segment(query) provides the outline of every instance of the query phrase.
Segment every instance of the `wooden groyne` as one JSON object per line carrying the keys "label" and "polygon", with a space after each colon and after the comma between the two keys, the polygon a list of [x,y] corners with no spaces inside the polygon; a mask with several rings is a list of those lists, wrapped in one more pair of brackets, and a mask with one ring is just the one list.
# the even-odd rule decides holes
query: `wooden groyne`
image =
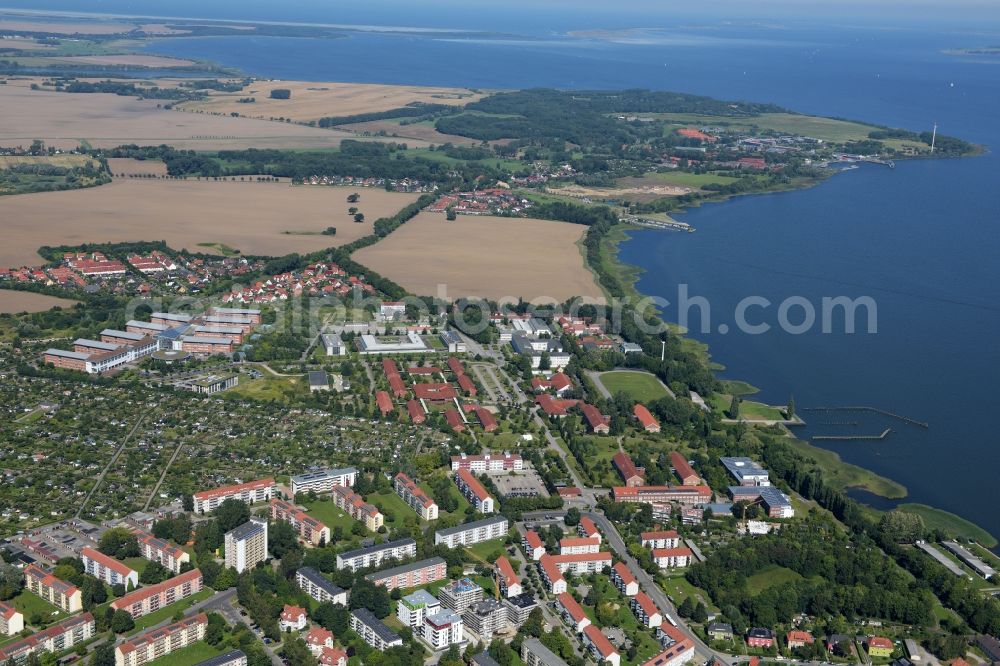
{"label": "wooden groyne", "polygon": [[892,432],[892,428],[886,428],[880,435],[841,435],[835,436],[831,435],[823,436],[812,436],[813,441],[876,441],[886,439]]}
{"label": "wooden groyne", "polygon": [[866,412],[874,413],[901,421],[908,424],[924,428],[929,428],[929,423],[921,421],[892,412],[878,408],[867,406],[844,406],[840,407],[832,406],[821,406],[823,407],[802,408],[806,411],[815,411]]}

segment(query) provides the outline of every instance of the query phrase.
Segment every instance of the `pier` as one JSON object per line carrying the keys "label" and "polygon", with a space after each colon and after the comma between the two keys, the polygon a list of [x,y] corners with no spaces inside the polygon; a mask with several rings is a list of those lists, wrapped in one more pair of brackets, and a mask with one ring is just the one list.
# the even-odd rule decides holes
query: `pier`
{"label": "pier", "polygon": [[845,412],[860,411],[874,413],[901,421],[910,425],[914,425],[925,429],[929,428],[929,423],[921,421],[885,410],[868,406],[845,406],[841,407],[829,406],[823,406],[821,407],[803,408],[804,411],[838,411]]}
{"label": "pier", "polygon": [[892,432],[892,428],[886,428],[880,435],[840,435],[812,436],[813,441],[876,441],[886,439]]}
{"label": "pier", "polygon": [[686,223],[673,220],[664,221],[645,218],[640,218],[632,216],[627,216],[620,221],[648,228],[672,230],[676,231],[695,232],[694,228]]}

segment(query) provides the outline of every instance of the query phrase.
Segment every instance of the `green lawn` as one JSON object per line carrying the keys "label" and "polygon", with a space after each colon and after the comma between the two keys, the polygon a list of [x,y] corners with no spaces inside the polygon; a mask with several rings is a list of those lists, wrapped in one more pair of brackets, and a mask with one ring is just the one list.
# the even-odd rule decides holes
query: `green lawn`
{"label": "green lawn", "polygon": [[926,527],[932,529],[939,529],[958,538],[973,539],[987,547],[991,548],[997,545],[997,539],[983,528],[957,515],[922,504],[914,503],[906,503],[899,505],[899,509],[910,513],[914,513],[921,516]]}
{"label": "green lawn", "polygon": [[219,655],[222,652],[202,641],[198,642],[148,663],[154,663],[158,666],[191,666]]}
{"label": "green lawn", "polygon": [[659,579],[660,585],[671,598],[676,606],[680,604],[688,597],[693,597],[693,602],[702,601],[710,610],[714,609],[710,596],[704,591],[691,584],[683,575],[664,576]]}
{"label": "green lawn", "polygon": [[283,402],[297,395],[304,395],[307,389],[301,378],[293,377],[277,377],[263,370],[261,378],[251,379],[245,375],[241,375],[237,386],[222,393],[222,397],[234,400],[243,400],[247,399],[265,401]]}
{"label": "green lawn", "polygon": [[51,622],[64,618],[65,614],[55,606],[51,604],[29,591],[25,589],[19,595],[15,597],[9,602],[24,615],[26,624],[28,624],[32,615],[36,613],[39,613],[46,618],[46,622]]}
{"label": "green lawn", "polygon": [[473,558],[489,563],[489,556],[498,551],[504,552],[504,545],[505,537],[481,542],[467,548],[466,549]]}
{"label": "green lawn", "polygon": [[332,501],[328,500],[318,500],[314,502],[299,502],[300,505],[306,508],[311,515],[322,522],[333,531],[336,526],[340,526],[346,539],[350,537],[352,527],[356,521],[345,513],[335,505]]}
{"label": "green lawn", "polygon": [[417,513],[412,509],[393,491],[388,491],[383,493],[370,495],[364,499],[380,508],[384,515],[386,527],[400,527],[407,523],[417,524],[421,522]]}
{"label": "green lawn", "polygon": [[664,172],[657,172],[645,174],[644,179],[657,183],[661,183],[686,187],[694,187],[696,188],[711,184],[726,185],[731,184],[739,179],[735,177],[709,173],[700,174],[675,170]]}
{"label": "green lawn", "polygon": [[131,558],[126,558],[122,561],[125,565],[134,570],[141,576],[146,567],[150,562],[144,558],[140,557],[129,557]]}
{"label": "green lawn", "polygon": [[142,617],[136,620],[135,625],[135,629],[129,634],[133,634],[172,618],[175,613],[182,611],[199,602],[209,598],[216,592],[210,588],[207,588],[187,598]]}
{"label": "green lawn", "polygon": [[747,579],[747,587],[752,594],[757,594],[771,587],[787,582],[801,579],[801,575],[794,571],[785,567],[771,566],[760,571]]}
{"label": "green lawn", "polygon": [[[875,127],[853,122],[813,116],[787,113],[770,113],[748,118],[729,118],[691,114],[669,114],[654,114],[658,117],[684,124],[699,126],[728,126],[735,129],[754,127],[801,135],[839,143],[847,141],[866,139],[869,132],[876,129]],[[669,127],[664,130],[668,132],[676,128]]]}
{"label": "green lawn", "polygon": [[599,374],[600,381],[611,394],[624,393],[634,400],[645,403],[659,399],[668,395],[661,382],[652,374],[640,372],[613,371]]}

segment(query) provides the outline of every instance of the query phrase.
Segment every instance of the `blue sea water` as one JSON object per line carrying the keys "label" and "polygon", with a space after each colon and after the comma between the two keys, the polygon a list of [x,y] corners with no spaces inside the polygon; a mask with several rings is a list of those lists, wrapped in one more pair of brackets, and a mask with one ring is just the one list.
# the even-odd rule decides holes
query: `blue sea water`
{"label": "blue sea water", "polygon": [[[909,487],[911,499],[954,511],[1000,535],[995,489],[1000,465],[996,419],[1000,318],[1000,158],[992,153],[973,159],[900,162],[895,170],[871,166],[841,174],[810,190],[743,198],[705,206],[678,216],[698,229],[692,234],[640,230],[622,246],[622,259],[645,268],[639,290],[675,301],[680,283],[712,304],[712,332],[692,332],[726,368],[723,376],[744,379],[762,388],[761,399],[782,404],[791,393],[810,426],[802,435],[868,433],[892,427],[895,432],[882,442],[823,443],[851,461],[896,479]],[[348,31],[338,40],[243,37],[170,39],[158,42],[149,50],[170,55],[203,58],[266,77],[500,88],[550,87],[664,89],[782,104],[797,111],[858,119],[923,131],[939,122],[942,132],[992,146],[1000,144],[1000,58],[947,56],[946,49],[1000,44],[1000,17],[981,8],[933,15],[925,11],[845,16],[741,12],[736,20],[724,20],[725,12],[628,11],[593,13],[533,9],[417,11],[400,4],[363,3],[347,12],[316,3],[200,3],[178,0],[167,13],[155,3],[101,1],[87,7],[92,11],[170,15],[482,30],[484,34],[464,37]],[[755,315],[775,324],[777,303],[797,296],[817,305],[824,296],[873,297],[878,307],[877,334],[720,334],[716,325],[729,323],[739,300],[760,295],[776,305]],[[872,416],[802,411],[822,405],[872,405],[930,423],[927,429]],[[569,30],[638,26],[655,29],[580,39],[567,37]],[[847,420],[859,425],[822,425]]]}

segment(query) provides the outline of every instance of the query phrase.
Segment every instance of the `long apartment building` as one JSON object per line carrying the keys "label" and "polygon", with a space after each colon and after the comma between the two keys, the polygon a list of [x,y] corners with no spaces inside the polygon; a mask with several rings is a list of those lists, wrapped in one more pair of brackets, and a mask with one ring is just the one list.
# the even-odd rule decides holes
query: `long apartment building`
{"label": "long apartment building", "polygon": [[567,666],[565,661],[555,654],[541,643],[539,639],[535,638],[528,638],[522,643],[521,652],[521,658],[526,666]]}
{"label": "long apartment building", "polygon": [[226,533],[224,537],[225,555],[225,566],[234,569],[239,573],[252,568],[268,559],[268,526],[265,520],[252,519]]}
{"label": "long apartment building", "polygon": [[591,554],[600,552],[601,539],[586,537],[563,537],[559,543],[559,555]]}
{"label": "long apartment building", "polygon": [[16,635],[24,630],[24,615],[10,604],[0,601],[0,637]]}
{"label": "long apartment building", "polygon": [[629,487],[613,487],[613,498],[615,502],[658,504],[673,503],[692,506],[694,505],[710,503],[712,499],[712,490],[706,486],[647,486]]}
{"label": "long apartment building", "polygon": [[506,556],[501,556],[496,560],[495,565],[494,578],[501,595],[506,598],[519,596],[523,592],[521,580],[513,566]]}
{"label": "long apartment building", "polygon": [[307,472],[299,475],[292,476],[290,480],[290,489],[293,496],[306,492],[313,492],[317,494],[328,493],[338,486],[353,486],[357,477],[357,469],[352,467],[337,469],[331,469]]}
{"label": "long apartment building", "polygon": [[126,587],[137,588],[139,583],[138,572],[127,566],[121,561],[88,547],[84,547],[81,551],[81,559],[86,573],[111,586],[120,584]]}
{"label": "long apartment building", "polygon": [[524,463],[522,457],[517,454],[504,453],[500,455],[487,453],[479,455],[462,454],[451,457],[451,469],[455,471],[466,469],[475,473],[510,471],[519,471],[524,469]]}
{"label": "long apartment building", "polygon": [[403,565],[365,575],[365,579],[374,584],[384,586],[390,591],[397,588],[408,588],[426,584],[445,579],[447,574],[447,566],[445,560],[439,556]]}
{"label": "long apartment building", "polygon": [[115,666],[139,666],[174,652],[203,639],[207,628],[207,615],[201,613],[161,628],[151,630],[137,635],[118,645],[115,650]]}
{"label": "long apartment building", "polygon": [[82,593],[76,586],[57,578],[50,572],[35,563],[24,568],[25,586],[31,592],[68,613],[73,613],[82,609]]}
{"label": "long apartment building", "polygon": [[435,545],[444,544],[449,548],[456,548],[503,537],[507,534],[509,527],[509,520],[501,515],[467,523],[435,532]]}
{"label": "long apartment building", "polygon": [[275,489],[275,482],[273,478],[267,478],[244,483],[226,486],[198,492],[193,495],[194,505],[194,512],[201,514],[209,513],[217,508],[225,499],[237,499],[251,505],[258,502],[270,501]]}
{"label": "long apartment building", "polygon": [[664,531],[649,531],[640,533],[641,545],[646,548],[677,548],[680,544],[681,537],[676,531],[670,530]]}
{"label": "long apartment building", "polygon": [[612,666],[620,666],[620,655],[613,645],[596,625],[591,624],[583,630],[583,643],[586,647],[597,664],[609,663]]}
{"label": "long apartment building", "polygon": [[391,560],[401,561],[416,556],[416,542],[410,538],[405,538],[386,543],[353,550],[337,554],[337,569],[349,569],[353,571],[366,568],[380,566],[384,561]]}
{"label": "long apartment building", "polygon": [[369,610],[364,607],[351,611],[350,622],[350,627],[367,643],[378,650],[383,651],[391,647],[402,645],[402,638],[394,632],[380,620]]}
{"label": "long apartment building", "polygon": [[92,614],[88,612],[67,619],[53,625],[44,630],[22,639],[0,646],[0,663],[7,663],[10,659],[16,664],[21,664],[26,661],[29,655],[47,652],[57,654],[65,651],[93,637],[96,631],[95,620]]}
{"label": "long apartment building", "polygon": [[338,486],[333,489],[332,497],[335,505],[356,520],[363,523],[367,529],[374,532],[384,524],[384,517],[377,507],[364,501],[362,496],[354,492],[350,487]]}
{"label": "long apartment building", "polygon": [[229,308],[213,306],[209,311],[209,316],[214,317],[228,317],[233,318],[246,319],[255,325],[259,325],[262,320],[262,314],[260,309],[253,309]]}
{"label": "long apartment building", "polygon": [[203,578],[199,569],[193,569],[158,584],[147,586],[112,601],[110,607],[115,610],[123,610],[127,612],[135,619],[152,613],[201,591],[203,586]]}
{"label": "long apartment building", "polygon": [[156,537],[136,528],[135,533],[142,558],[158,563],[174,573],[179,574],[183,565],[190,562],[190,555],[181,548],[172,544],[165,540]]}
{"label": "long apartment building", "polygon": [[347,606],[347,591],[335,585],[317,570],[311,567],[301,567],[296,572],[296,582],[307,595],[321,603],[330,603]]}
{"label": "long apartment building", "polygon": [[477,512],[487,514],[494,512],[495,503],[493,498],[486,490],[475,476],[473,472],[467,469],[460,469],[456,472],[455,479],[456,483],[460,491],[475,508]]}
{"label": "long apartment building", "polygon": [[401,472],[396,475],[394,482],[394,491],[424,520],[429,521],[438,519],[438,506],[434,500],[407,475]]}
{"label": "long apartment building", "polygon": [[272,498],[270,505],[270,514],[272,519],[290,524],[304,542],[313,546],[319,546],[330,542],[331,533],[329,528],[322,522],[311,516],[305,511],[293,504],[277,498]]}

